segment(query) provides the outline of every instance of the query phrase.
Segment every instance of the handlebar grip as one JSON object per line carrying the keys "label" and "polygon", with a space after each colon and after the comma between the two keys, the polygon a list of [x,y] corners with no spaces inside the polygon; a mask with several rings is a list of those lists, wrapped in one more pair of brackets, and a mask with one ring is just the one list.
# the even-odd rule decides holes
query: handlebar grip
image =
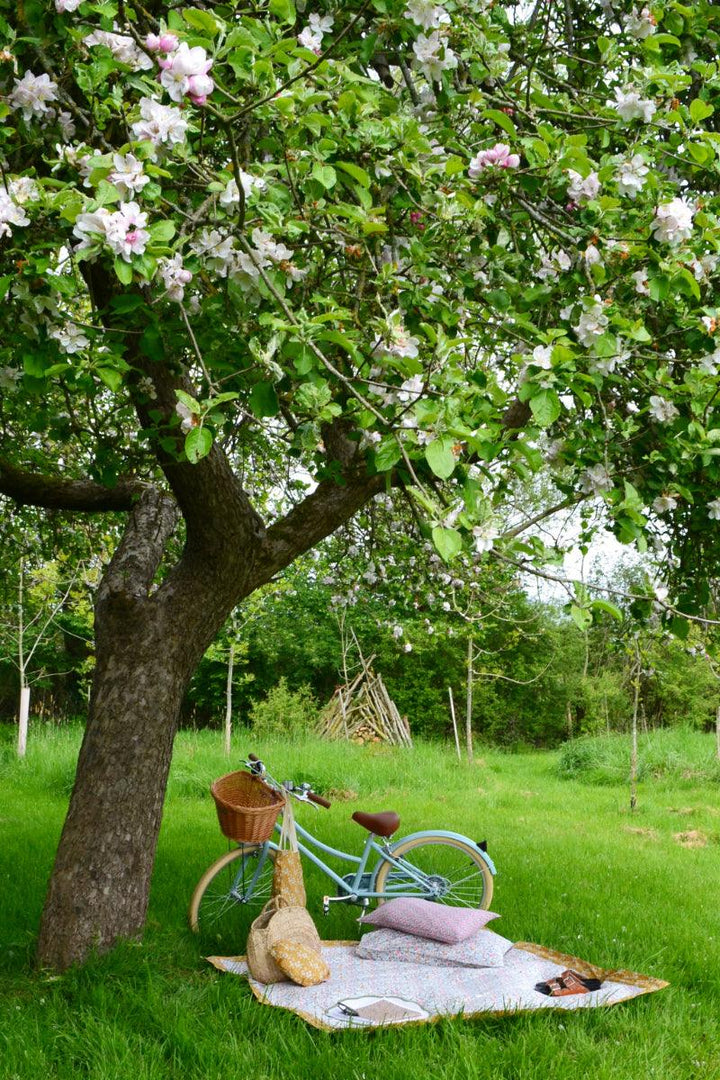
{"label": "handlebar grip", "polygon": [[325,808],[330,808],[332,804],[328,800],[321,796],[311,792],[307,796],[309,800]]}
{"label": "handlebar grip", "polygon": [[248,756],[248,760],[255,762],[256,762],[260,761],[259,757],[253,753],[249,753]]}

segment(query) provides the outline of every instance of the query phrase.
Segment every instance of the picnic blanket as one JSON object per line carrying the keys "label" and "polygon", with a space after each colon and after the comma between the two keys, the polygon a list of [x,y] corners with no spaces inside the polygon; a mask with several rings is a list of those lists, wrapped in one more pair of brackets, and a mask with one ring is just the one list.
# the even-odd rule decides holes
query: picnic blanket
{"label": "picnic blanket", "polygon": [[[265,985],[249,977],[245,957],[206,957],[219,970],[248,977],[252,992],[261,1003],[291,1010],[315,1028],[333,1030],[407,1023],[428,1023],[444,1016],[476,1017],[491,1014],[511,1014],[548,1008],[568,1010],[612,1005],[668,986],[667,982],[624,970],[604,970],[579,959],[530,943],[515,943],[504,955],[504,966],[491,968],[443,967],[362,959],[356,955],[356,942],[323,942],[323,954],[332,971],[328,981],[307,989],[288,982]],[[602,980],[602,988],[588,993],[554,998],[535,991],[535,984],[555,977],[568,968]],[[365,1015],[355,1017],[344,1014],[337,1004],[343,1002]]]}

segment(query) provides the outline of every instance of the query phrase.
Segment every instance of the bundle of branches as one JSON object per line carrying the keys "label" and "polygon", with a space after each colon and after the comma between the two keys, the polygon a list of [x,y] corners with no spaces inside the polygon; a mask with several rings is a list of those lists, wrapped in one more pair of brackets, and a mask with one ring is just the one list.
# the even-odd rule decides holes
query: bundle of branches
{"label": "bundle of branches", "polygon": [[338,687],[321,717],[318,730],[322,736],[332,739],[344,738],[358,743],[378,742],[413,747],[407,718],[401,717],[384,684],[381,676],[372,670],[372,659],[363,662],[361,671],[350,681]]}

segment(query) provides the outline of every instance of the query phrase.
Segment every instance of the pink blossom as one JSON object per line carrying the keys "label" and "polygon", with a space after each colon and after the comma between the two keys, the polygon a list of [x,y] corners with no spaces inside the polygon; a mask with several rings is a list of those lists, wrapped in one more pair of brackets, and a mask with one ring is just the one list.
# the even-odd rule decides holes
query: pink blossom
{"label": "pink blossom", "polygon": [[173,34],[165,33],[161,35],[148,34],[145,43],[147,49],[152,52],[172,53],[179,47],[179,39]]}
{"label": "pink blossom", "polygon": [[184,41],[173,54],[166,59],[158,62],[162,70],[160,82],[173,100],[180,102],[184,95],[206,96],[212,89],[212,80],[207,78],[195,84],[197,89],[193,90],[191,80],[206,77],[213,64],[213,60],[208,58],[204,48],[198,46],[191,48]]}
{"label": "pink blossom", "polygon": [[505,168],[517,168],[520,163],[520,156],[516,153],[511,153],[508,144],[498,143],[490,149],[480,151],[470,163],[468,172],[471,179],[477,179],[485,168],[492,167]]}

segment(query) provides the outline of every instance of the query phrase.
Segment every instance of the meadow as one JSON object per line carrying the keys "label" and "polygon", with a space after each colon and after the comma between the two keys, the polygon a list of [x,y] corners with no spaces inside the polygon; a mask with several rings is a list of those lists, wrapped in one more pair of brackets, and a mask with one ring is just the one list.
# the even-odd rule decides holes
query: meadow
{"label": "meadow", "polygon": [[[591,1077],[595,1080],[692,1080],[720,1077],[720,798],[713,737],[684,731],[652,732],[642,737],[638,809],[629,812],[627,739],[619,736],[579,741],[558,751],[510,753],[480,747],[475,765],[459,765],[451,748],[425,743],[412,751],[325,743],[239,740],[235,762],[224,757],[218,732],[182,732],[177,739],[144,938],[63,975],[33,970],[33,945],[47,881],[71,786],[81,730],[38,726],[32,731],[27,759],[17,762],[7,729],[0,747],[0,1080],[203,1080],[224,1076],[262,1080],[296,1077],[318,1080],[395,1080],[406,1078],[524,1080]],[[441,1022],[433,1026],[382,1031],[326,1033],[309,1028],[296,1016],[258,1005],[244,980],[211,970],[185,921],[187,902],[201,870],[226,849],[207,788],[214,778],[232,769],[249,748],[260,754],[280,776],[307,780],[333,800],[331,811],[301,811],[320,838],[356,851],[365,833],[349,819],[354,809],[399,811],[402,834],[435,825],[486,838],[498,870],[492,907],[502,916],[496,927],[506,938],[537,942],[609,968],[625,968],[670,981],[669,988],[610,1009]],[[307,874],[309,905],[324,938],[357,938],[357,909],[337,905],[325,920],[319,906],[327,881],[314,872]]]}

